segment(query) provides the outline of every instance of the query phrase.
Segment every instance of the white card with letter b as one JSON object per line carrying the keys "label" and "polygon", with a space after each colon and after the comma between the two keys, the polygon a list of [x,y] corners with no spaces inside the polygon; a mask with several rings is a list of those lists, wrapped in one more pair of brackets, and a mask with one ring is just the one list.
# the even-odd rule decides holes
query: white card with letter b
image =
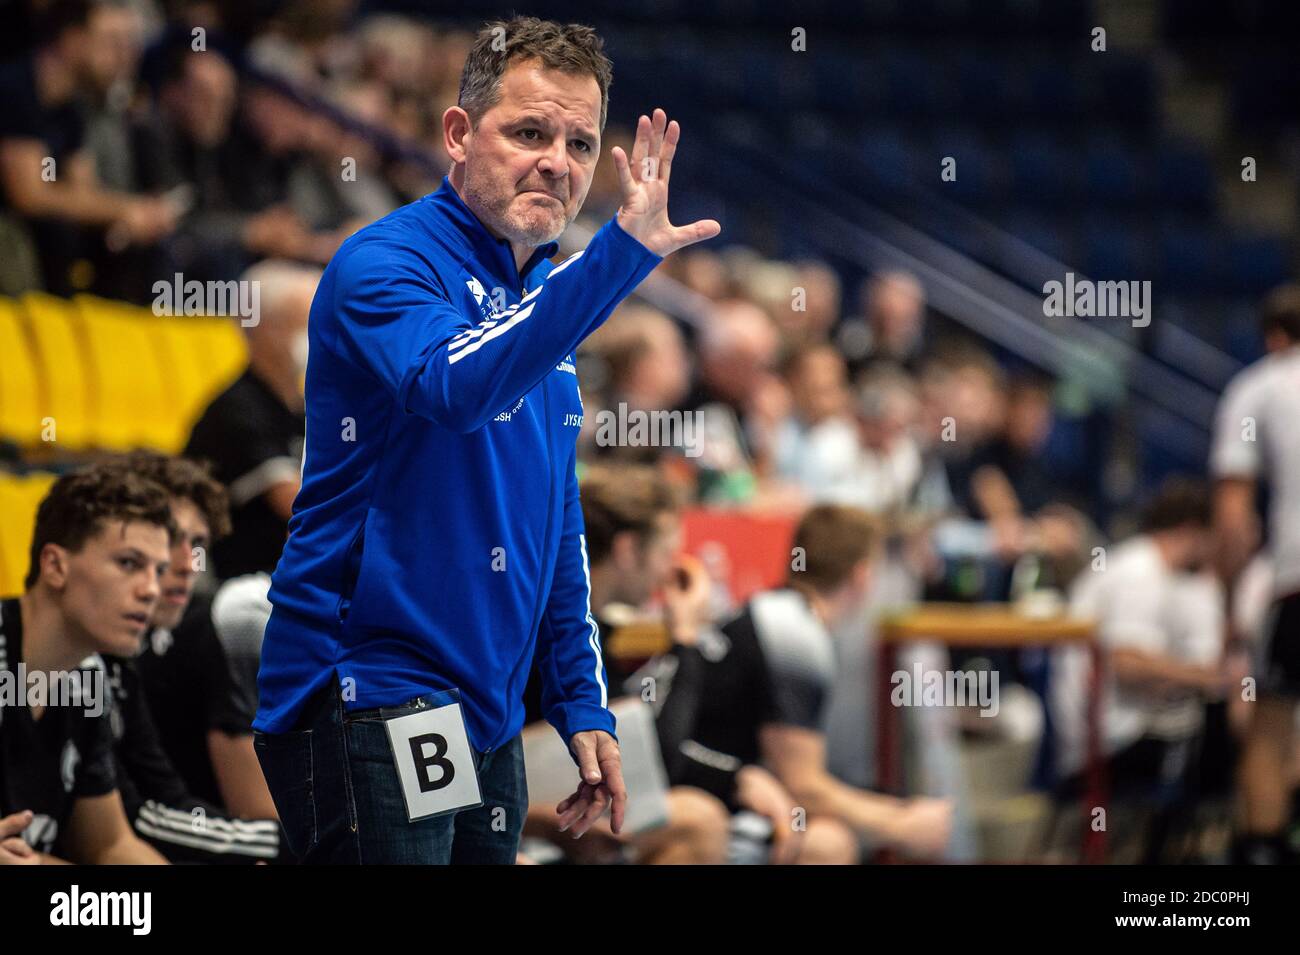
{"label": "white card with letter b", "polygon": [[477,775],[460,704],[453,703],[386,720],[385,724],[398,771],[409,820],[413,821],[480,805],[482,801]]}

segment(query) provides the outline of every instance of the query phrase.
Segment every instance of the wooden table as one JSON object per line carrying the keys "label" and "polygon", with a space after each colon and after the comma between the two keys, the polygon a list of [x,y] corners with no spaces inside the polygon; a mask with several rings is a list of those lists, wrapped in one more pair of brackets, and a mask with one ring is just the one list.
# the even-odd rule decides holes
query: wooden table
{"label": "wooden table", "polygon": [[1087,701],[1086,779],[1083,858],[1086,863],[1099,863],[1105,860],[1105,831],[1093,830],[1092,809],[1106,805],[1107,783],[1101,752],[1100,717],[1102,658],[1094,620],[1063,616],[1036,618],[1017,613],[1009,603],[923,603],[902,612],[886,615],[879,624],[877,787],[882,792],[899,793],[901,773],[897,707],[891,705],[891,675],[896,671],[898,647],[911,643],[941,643],[950,647],[995,648],[1086,646],[1091,650],[1092,664]]}

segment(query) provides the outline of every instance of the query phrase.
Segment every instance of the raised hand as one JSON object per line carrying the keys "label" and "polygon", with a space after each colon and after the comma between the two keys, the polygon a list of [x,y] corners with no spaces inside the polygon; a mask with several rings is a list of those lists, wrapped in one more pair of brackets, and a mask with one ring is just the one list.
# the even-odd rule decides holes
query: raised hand
{"label": "raised hand", "polygon": [[655,108],[653,118],[642,115],[639,119],[631,158],[618,146],[612,152],[623,195],[617,218],[620,227],[652,252],[660,256],[666,256],[688,245],[715,237],[722,231],[717,220],[705,219],[683,226],[672,226],[667,213],[668,190],[672,161],[680,135],[680,126],[676,121],[668,122],[665,111]]}

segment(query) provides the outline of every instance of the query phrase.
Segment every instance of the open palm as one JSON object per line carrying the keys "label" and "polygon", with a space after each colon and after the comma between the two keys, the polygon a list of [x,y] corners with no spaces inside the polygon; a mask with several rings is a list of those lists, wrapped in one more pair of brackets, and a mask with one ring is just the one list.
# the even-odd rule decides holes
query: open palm
{"label": "open palm", "polygon": [[688,245],[714,237],[722,231],[717,220],[705,219],[683,226],[674,226],[668,219],[667,204],[672,161],[680,135],[680,126],[676,121],[668,122],[665,111],[656,107],[652,117],[642,115],[639,119],[631,158],[618,146],[612,152],[622,191],[622,202],[617,217],[620,227],[652,252],[662,257]]}

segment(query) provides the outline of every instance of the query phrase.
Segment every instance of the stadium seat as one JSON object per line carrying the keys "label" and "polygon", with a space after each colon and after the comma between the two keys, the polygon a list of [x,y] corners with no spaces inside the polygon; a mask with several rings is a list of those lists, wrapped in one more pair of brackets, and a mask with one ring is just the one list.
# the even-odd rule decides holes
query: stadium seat
{"label": "stadium seat", "polygon": [[29,341],[20,310],[12,299],[0,299],[0,354],[5,358],[0,364],[0,440],[8,441],[20,447],[32,447],[40,442],[42,407],[40,370]]}
{"label": "stadium seat", "polygon": [[92,393],[88,376],[84,343],[71,302],[42,293],[25,294],[21,301],[35,345],[40,378],[44,381],[42,419],[52,418],[55,447],[71,451],[79,451],[90,447],[93,435]]}
{"label": "stadium seat", "polygon": [[[146,446],[169,454],[181,451],[193,424],[211,399],[241,374],[247,364],[247,350],[238,325],[226,318],[156,317],[147,309],[87,296],[68,301],[40,293],[30,293],[17,305],[0,299],[0,348],[19,357],[0,368],[0,437],[24,447],[40,443],[43,418],[53,418],[56,448],[74,452],[96,449],[120,451]],[[24,312],[35,348],[28,349],[24,335]]]}
{"label": "stadium seat", "polygon": [[158,322],[148,310],[88,296],[78,296],[74,301],[87,343],[88,367],[95,395],[92,440],[97,447],[114,450],[148,447],[163,450],[175,450],[177,442],[176,428],[169,425],[172,410],[154,338]]}
{"label": "stadium seat", "polygon": [[1082,229],[1084,249],[1083,265],[1085,273],[1093,278],[1103,280],[1137,280],[1148,274],[1149,262],[1147,252],[1151,245],[1151,238],[1138,224],[1118,222],[1109,217],[1090,217]]}
{"label": "stadium seat", "polygon": [[1259,296],[1287,279],[1289,272],[1289,247],[1287,237],[1279,235],[1235,234],[1228,239],[1226,278],[1230,292],[1250,296]]}
{"label": "stadium seat", "polygon": [[1167,140],[1159,145],[1155,153],[1156,173],[1154,179],[1159,201],[1170,207],[1190,212],[1208,212],[1213,206],[1216,186],[1214,170],[1204,148],[1195,143]]}
{"label": "stadium seat", "polygon": [[173,411],[182,435],[182,445],[194,423],[212,399],[242,374],[248,363],[247,348],[238,324],[226,318],[192,317],[184,320],[160,319],[160,338],[169,352],[169,361],[175,370],[176,391]]}
{"label": "stadium seat", "polygon": [[1067,143],[1062,143],[1059,137],[1031,131],[1015,133],[1010,144],[1012,179],[1012,191],[1020,200],[1046,205],[1077,198],[1081,166],[1077,158],[1077,152]]}
{"label": "stadium seat", "polygon": [[28,571],[30,545],[37,509],[55,478],[53,474],[38,472],[21,477],[0,473],[0,513],[5,516],[0,522],[0,596],[11,596],[22,592],[23,579]]}
{"label": "stadium seat", "polygon": [[1197,293],[1207,294],[1220,292],[1223,267],[1222,242],[1217,232],[1198,223],[1172,218],[1161,223],[1159,240],[1163,279],[1172,290],[1180,294]]}
{"label": "stadium seat", "polygon": [[1088,139],[1084,161],[1087,193],[1090,204],[1095,203],[1122,206],[1129,206],[1137,200],[1142,184],[1141,156],[1121,138],[1101,135]]}

